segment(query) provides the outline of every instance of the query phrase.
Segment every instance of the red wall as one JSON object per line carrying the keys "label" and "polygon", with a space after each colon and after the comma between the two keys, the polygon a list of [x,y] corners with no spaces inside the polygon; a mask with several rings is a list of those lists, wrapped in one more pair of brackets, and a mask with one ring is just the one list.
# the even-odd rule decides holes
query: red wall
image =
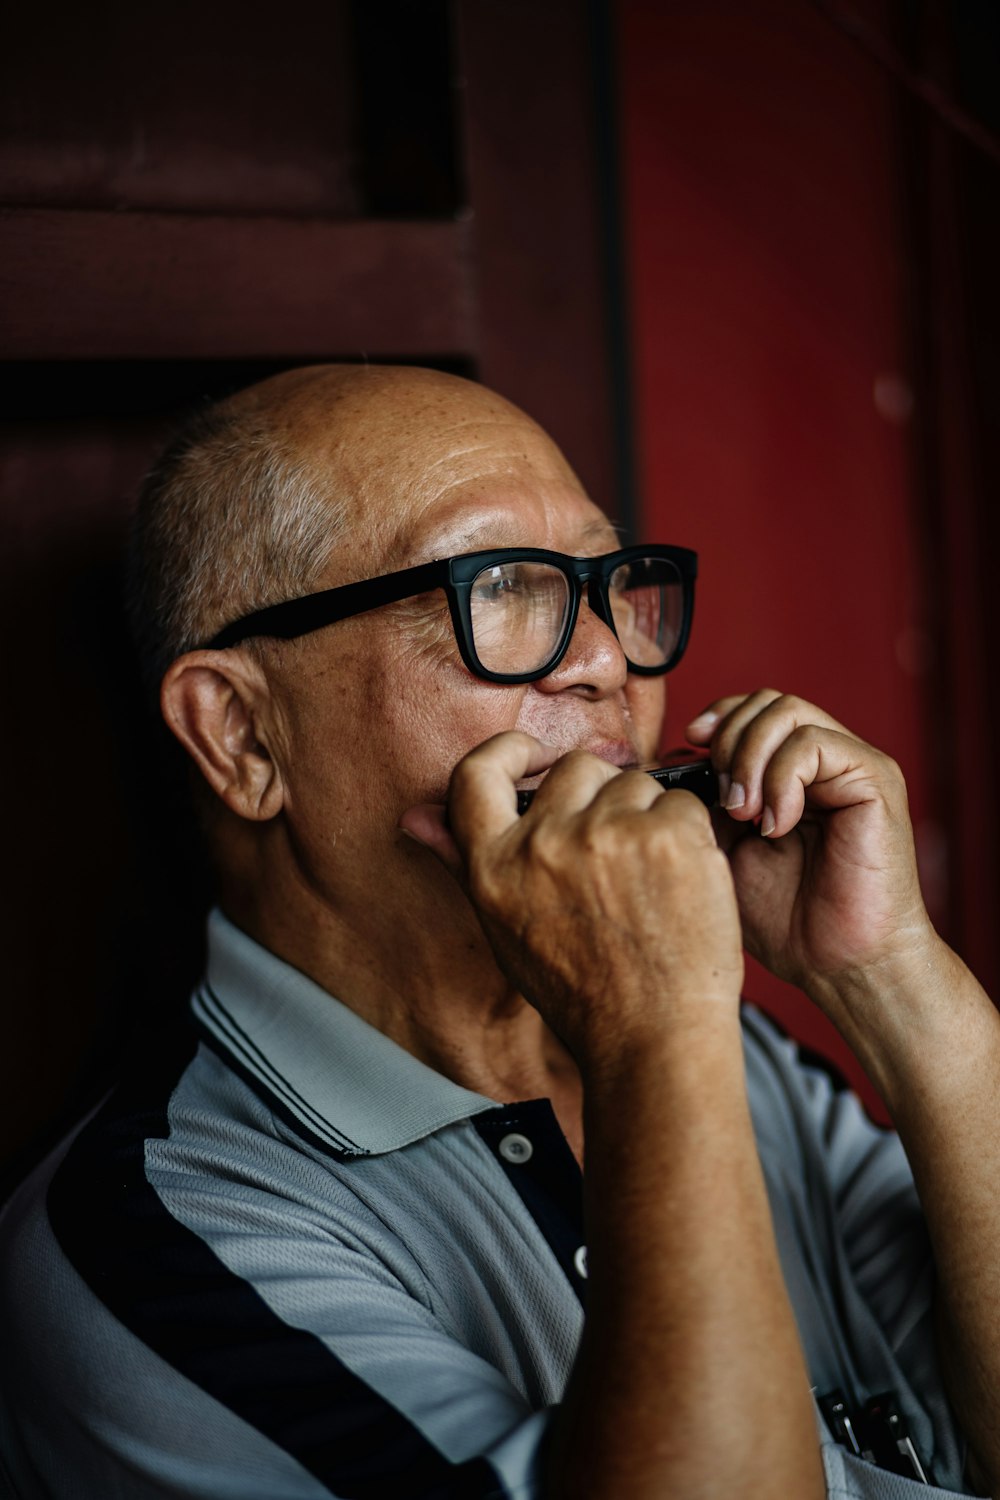
{"label": "red wall", "polygon": [[[643,534],[693,546],[702,556],[693,646],[674,680],[669,726],[672,743],[689,717],[713,697],[766,685],[798,692],[895,756],[907,772],[928,900],[944,909],[943,835],[930,810],[925,732],[932,692],[911,445],[912,389],[904,315],[907,271],[901,232],[898,141],[891,88],[884,75],[815,9],[796,0],[620,0],[621,128]],[[752,968],[746,988],[800,1036],[832,1053],[858,1078],[839,1039],[798,995]]]}

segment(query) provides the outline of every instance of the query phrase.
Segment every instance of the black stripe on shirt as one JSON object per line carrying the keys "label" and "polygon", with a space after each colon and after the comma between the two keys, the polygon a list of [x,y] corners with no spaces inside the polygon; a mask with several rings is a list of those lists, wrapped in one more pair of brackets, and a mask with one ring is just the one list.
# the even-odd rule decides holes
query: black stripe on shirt
{"label": "black stripe on shirt", "polygon": [[245,1065],[226,1043],[196,1013],[192,1019],[200,1034],[201,1042],[249,1089],[275,1119],[280,1120],[298,1140],[313,1147],[326,1156],[340,1163],[353,1162],[373,1154],[367,1151],[351,1150],[333,1145],[328,1138],[313,1131],[304,1123],[300,1115],[287,1106],[263,1081],[258,1073]]}
{"label": "black stripe on shirt", "polygon": [[404,1494],[414,1500],[485,1500],[505,1493],[496,1473],[483,1457],[453,1465],[396,1409],[343,1364],[316,1335],[286,1325],[248,1283],[233,1273],[196,1234],[171,1216],[144,1174],[144,1141],[169,1136],[168,1100],[197,1049],[197,1033],[189,1023],[173,1046],[159,1048],[153,1067],[144,1074],[150,1088],[121,1087],[77,1138],[49,1187],[48,1208],[52,1226],[65,1254],[97,1296],[124,1325],[168,1363],[282,1448],[342,1500],[380,1500]]}
{"label": "black stripe on shirt", "polygon": [[271,1097],[277,1095],[292,1114],[298,1116],[312,1135],[327,1136],[334,1150],[355,1156],[368,1154],[349,1137],[340,1131],[307,1100],[261,1051],[206,982],[198,995],[199,1002],[222,1033],[222,1037],[212,1033],[204,1018],[198,1017],[207,1034],[213,1035],[217,1045],[227,1047],[241,1063],[244,1072],[254,1076]]}
{"label": "black stripe on shirt", "polygon": [[[479,1114],[471,1121],[512,1184],[549,1245],[581,1303],[585,1303],[585,1285],[576,1263],[576,1256],[583,1247],[583,1180],[581,1170],[557,1121],[548,1098],[502,1106]],[[533,1151],[529,1161],[512,1163],[505,1160],[499,1149],[504,1136],[513,1133],[522,1134],[532,1142]]]}

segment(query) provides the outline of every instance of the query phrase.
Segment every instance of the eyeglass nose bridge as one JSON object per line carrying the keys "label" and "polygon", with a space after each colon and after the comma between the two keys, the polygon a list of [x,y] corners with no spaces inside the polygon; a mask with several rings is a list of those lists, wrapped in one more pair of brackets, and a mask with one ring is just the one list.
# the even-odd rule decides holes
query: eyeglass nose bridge
{"label": "eyeglass nose bridge", "polygon": [[579,621],[580,606],[584,596],[591,612],[611,633],[619,647],[623,650],[610,606],[607,568],[602,566],[593,566],[590,559],[572,559],[573,564],[569,579],[571,594],[566,622],[557,658],[549,667],[549,671],[555,670],[568,652],[574,639]]}
{"label": "eyeglass nose bridge", "polygon": [[588,604],[592,613],[605,624],[618,641],[618,634],[611,609],[609,597],[609,578],[605,568],[589,570],[587,574],[582,576],[579,587],[581,592],[584,582],[586,586]]}

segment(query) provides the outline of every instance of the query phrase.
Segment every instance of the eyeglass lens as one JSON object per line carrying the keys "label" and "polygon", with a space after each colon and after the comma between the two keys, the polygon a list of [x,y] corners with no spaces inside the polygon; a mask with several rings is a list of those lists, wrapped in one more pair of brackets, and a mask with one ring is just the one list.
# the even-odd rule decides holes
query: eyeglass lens
{"label": "eyeglass lens", "polygon": [[474,580],[470,598],[470,609],[474,649],[485,670],[505,674],[530,673],[543,667],[552,655],[564,629],[571,602],[570,584],[565,574],[551,564],[522,561],[496,565],[483,569]]}
{"label": "eyeglass lens", "polygon": [[[517,561],[485,567],[474,579],[469,599],[474,649],[483,669],[500,674],[534,673],[544,667],[554,655],[563,634],[573,598],[568,577],[553,564],[534,561]],[[655,558],[640,558],[619,567],[608,581],[608,594],[614,626],[627,659],[634,665],[650,667],[662,666],[672,654],[680,634],[683,614],[683,587],[679,572],[671,562]]]}
{"label": "eyeglass lens", "polygon": [[676,566],[669,561],[655,558],[640,558],[618,568],[609,581],[608,595],[616,632],[627,660],[633,665],[645,667],[662,667],[673,655],[682,631],[684,594],[682,578]]}

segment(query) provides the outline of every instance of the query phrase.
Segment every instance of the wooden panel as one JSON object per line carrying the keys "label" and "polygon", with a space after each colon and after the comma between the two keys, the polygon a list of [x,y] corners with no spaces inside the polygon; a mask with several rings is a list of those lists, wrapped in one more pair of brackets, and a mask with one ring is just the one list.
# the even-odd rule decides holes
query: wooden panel
{"label": "wooden panel", "polygon": [[166,998],[159,977],[174,969],[174,949],[190,947],[186,928],[177,921],[177,899],[192,883],[191,874],[157,886],[158,870],[179,870],[164,854],[164,827],[148,790],[163,783],[147,744],[141,748],[143,717],[135,711],[135,674],[121,607],[118,565],[130,494],[148,465],[163,428],[150,419],[57,420],[40,413],[35,419],[0,424],[0,625],[8,642],[0,668],[2,699],[17,708],[6,717],[2,754],[6,783],[18,788],[5,813],[5,834],[15,876],[4,896],[9,1013],[6,1044],[0,1051],[0,1153],[6,1157],[26,1143],[67,1096],[73,1078],[95,1088],[104,1080],[99,1057]]}
{"label": "wooden panel", "polygon": [[519,404],[559,441],[596,501],[615,512],[613,447],[605,306],[596,185],[594,106],[588,8],[573,0],[498,0],[486,6],[474,0],[457,0],[462,71],[465,82],[466,171],[472,208],[479,314],[479,367],[481,379]]}
{"label": "wooden panel", "polygon": [[[920,380],[917,390],[920,483],[929,558],[928,593],[937,618],[932,752],[947,822],[951,911],[946,935],[996,1000],[1000,1001],[1000,858],[1000,797],[995,770],[1000,749],[1000,716],[995,688],[1000,631],[994,600],[1000,541],[996,499],[1000,470],[1000,429],[996,420],[1000,395],[1000,301],[996,273],[1000,248],[1000,205],[995,164],[914,98],[905,107],[911,233],[918,252],[912,297]],[[959,11],[939,0],[919,12],[916,50],[921,71],[983,123],[1000,130],[995,84],[1000,47],[1000,26],[987,6]]]}
{"label": "wooden panel", "polygon": [[66,211],[25,210],[0,213],[0,316],[5,326],[4,352],[7,358],[170,358],[309,357],[323,351],[363,354],[446,353],[468,349],[471,339],[466,224],[360,221],[355,223],[172,215],[113,215]]}
{"label": "wooden panel", "polygon": [[0,202],[58,207],[339,215],[357,212],[353,134],[355,84],[349,0],[289,0],[279,9],[263,0],[172,0],[170,5],[136,5],[130,0],[101,0],[94,5],[20,6],[6,11],[0,62]]}

